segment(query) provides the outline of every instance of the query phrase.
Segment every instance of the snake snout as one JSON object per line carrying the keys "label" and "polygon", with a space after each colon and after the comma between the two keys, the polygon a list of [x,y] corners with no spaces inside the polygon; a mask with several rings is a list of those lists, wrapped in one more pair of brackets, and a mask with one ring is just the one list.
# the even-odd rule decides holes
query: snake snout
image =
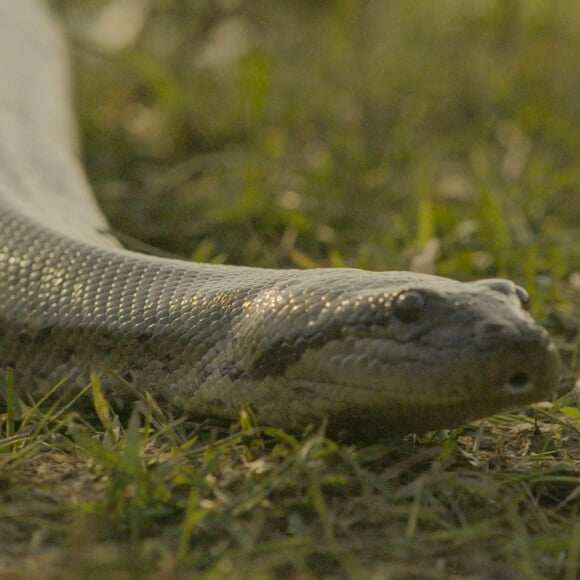
{"label": "snake snout", "polygon": [[[519,399],[540,400],[550,395],[559,386],[561,370],[561,361],[556,347],[543,332],[538,331],[536,339],[523,340],[511,350],[514,356],[512,363],[508,365],[506,376],[508,377],[502,385],[504,392],[508,395]],[[509,347],[506,352],[510,351]]]}

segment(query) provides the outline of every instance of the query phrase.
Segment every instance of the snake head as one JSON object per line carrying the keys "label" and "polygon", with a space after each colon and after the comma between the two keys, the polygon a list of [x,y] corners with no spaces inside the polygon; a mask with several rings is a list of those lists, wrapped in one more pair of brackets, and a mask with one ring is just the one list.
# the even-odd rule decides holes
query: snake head
{"label": "snake head", "polygon": [[255,408],[260,421],[298,428],[327,416],[331,426],[352,428],[369,433],[400,433],[448,427],[502,411],[518,408],[548,397],[559,384],[560,364],[558,353],[547,332],[529,316],[527,292],[512,282],[498,279],[464,283],[438,277],[402,272],[372,273],[353,270],[315,270],[281,280],[249,301],[246,316],[241,316],[232,330],[239,348],[228,353],[236,361],[234,379],[240,404],[261,394]]}

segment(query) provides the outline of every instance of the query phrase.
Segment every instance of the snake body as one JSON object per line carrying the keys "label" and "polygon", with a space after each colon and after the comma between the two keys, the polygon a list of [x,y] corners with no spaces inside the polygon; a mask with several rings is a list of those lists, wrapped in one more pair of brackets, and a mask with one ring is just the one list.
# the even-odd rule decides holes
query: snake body
{"label": "snake body", "polygon": [[44,5],[36,0],[0,0],[0,367],[14,367],[16,382],[28,396],[37,397],[64,379],[64,388],[76,389],[87,384],[91,370],[98,371],[104,386],[119,397],[149,390],[160,403],[192,415],[237,419],[241,405],[251,406],[259,421],[295,430],[327,418],[331,425],[381,433],[411,432],[450,426],[545,398],[559,382],[560,366],[558,354],[546,331],[525,312],[526,292],[508,280],[485,280],[467,283],[408,272],[370,272],[351,269],[279,270],[210,265],[146,256],[123,249],[108,232],[108,226],[94,200],[78,159],[69,89],[67,56],[61,32]]}

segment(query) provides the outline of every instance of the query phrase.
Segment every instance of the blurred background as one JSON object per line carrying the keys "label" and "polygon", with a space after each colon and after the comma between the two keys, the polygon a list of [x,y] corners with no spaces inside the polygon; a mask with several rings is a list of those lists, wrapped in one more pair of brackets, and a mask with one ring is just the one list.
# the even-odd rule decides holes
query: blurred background
{"label": "blurred background", "polygon": [[121,231],[128,245],[148,244],[192,259],[274,267],[351,266],[373,269],[412,269],[465,279],[507,275],[530,288],[536,313],[570,343],[576,340],[579,317],[580,269],[580,5],[576,0],[438,0],[295,0],[283,2],[260,0],[73,0],[57,2],[71,32],[85,158],[92,181],[115,230]]}

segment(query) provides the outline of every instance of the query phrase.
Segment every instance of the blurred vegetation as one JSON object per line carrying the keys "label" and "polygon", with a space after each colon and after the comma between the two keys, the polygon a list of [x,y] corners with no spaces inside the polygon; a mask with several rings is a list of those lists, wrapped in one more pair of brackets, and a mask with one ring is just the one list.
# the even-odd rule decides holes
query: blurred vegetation
{"label": "blurred vegetation", "polygon": [[[114,227],[131,246],[134,240],[194,259],[271,267],[352,266],[373,269],[415,269],[463,279],[505,275],[529,287],[535,312],[556,336],[572,383],[578,378],[580,295],[580,4],[574,0],[415,0],[296,0],[275,3],[264,0],[56,0],[71,30],[84,153],[91,180]],[[319,431],[296,438],[276,430],[256,429],[244,413],[236,430],[176,424],[144,402],[125,430],[93,387],[99,420],[91,423],[65,410],[28,410],[24,421],[6,417],[6,440],[0,440],[0,482],[9,497],[0,534],[15,577],[45,571],[49,577],[100,577],[315,578],[576,578],[579,562],[580,419],[574,394],[536,409],[535,418],[505,416],[462,429],[372,445],[337,443]]]}
{"label": "blurred vegetation", "polygon": [[502,274],[525,278],[525,264],[533,252],[539,271],[569,273],[580,263],[577,225],[580,221],[580,98],[580,34],[576,25],[580,7],[573,2],[497,0],[426,2],[344,0],[312,2],[142,2],[145,20],[132,41],[119,50],[102,53],[108,44],[95,33],[94,19],[85,22],[92,45],[82,44],[77,54],[82,65],[80,97],[86,157],[93,180],[117,226],[156,245],[193,256],[202,240],[230,262],[275,266],[291,265],[294,247],[321,264],[329,264],[337,253],[348,264],[376,269],[408,268],[429,239],[436,238],[441,246],[436,270],[461,277]]}

